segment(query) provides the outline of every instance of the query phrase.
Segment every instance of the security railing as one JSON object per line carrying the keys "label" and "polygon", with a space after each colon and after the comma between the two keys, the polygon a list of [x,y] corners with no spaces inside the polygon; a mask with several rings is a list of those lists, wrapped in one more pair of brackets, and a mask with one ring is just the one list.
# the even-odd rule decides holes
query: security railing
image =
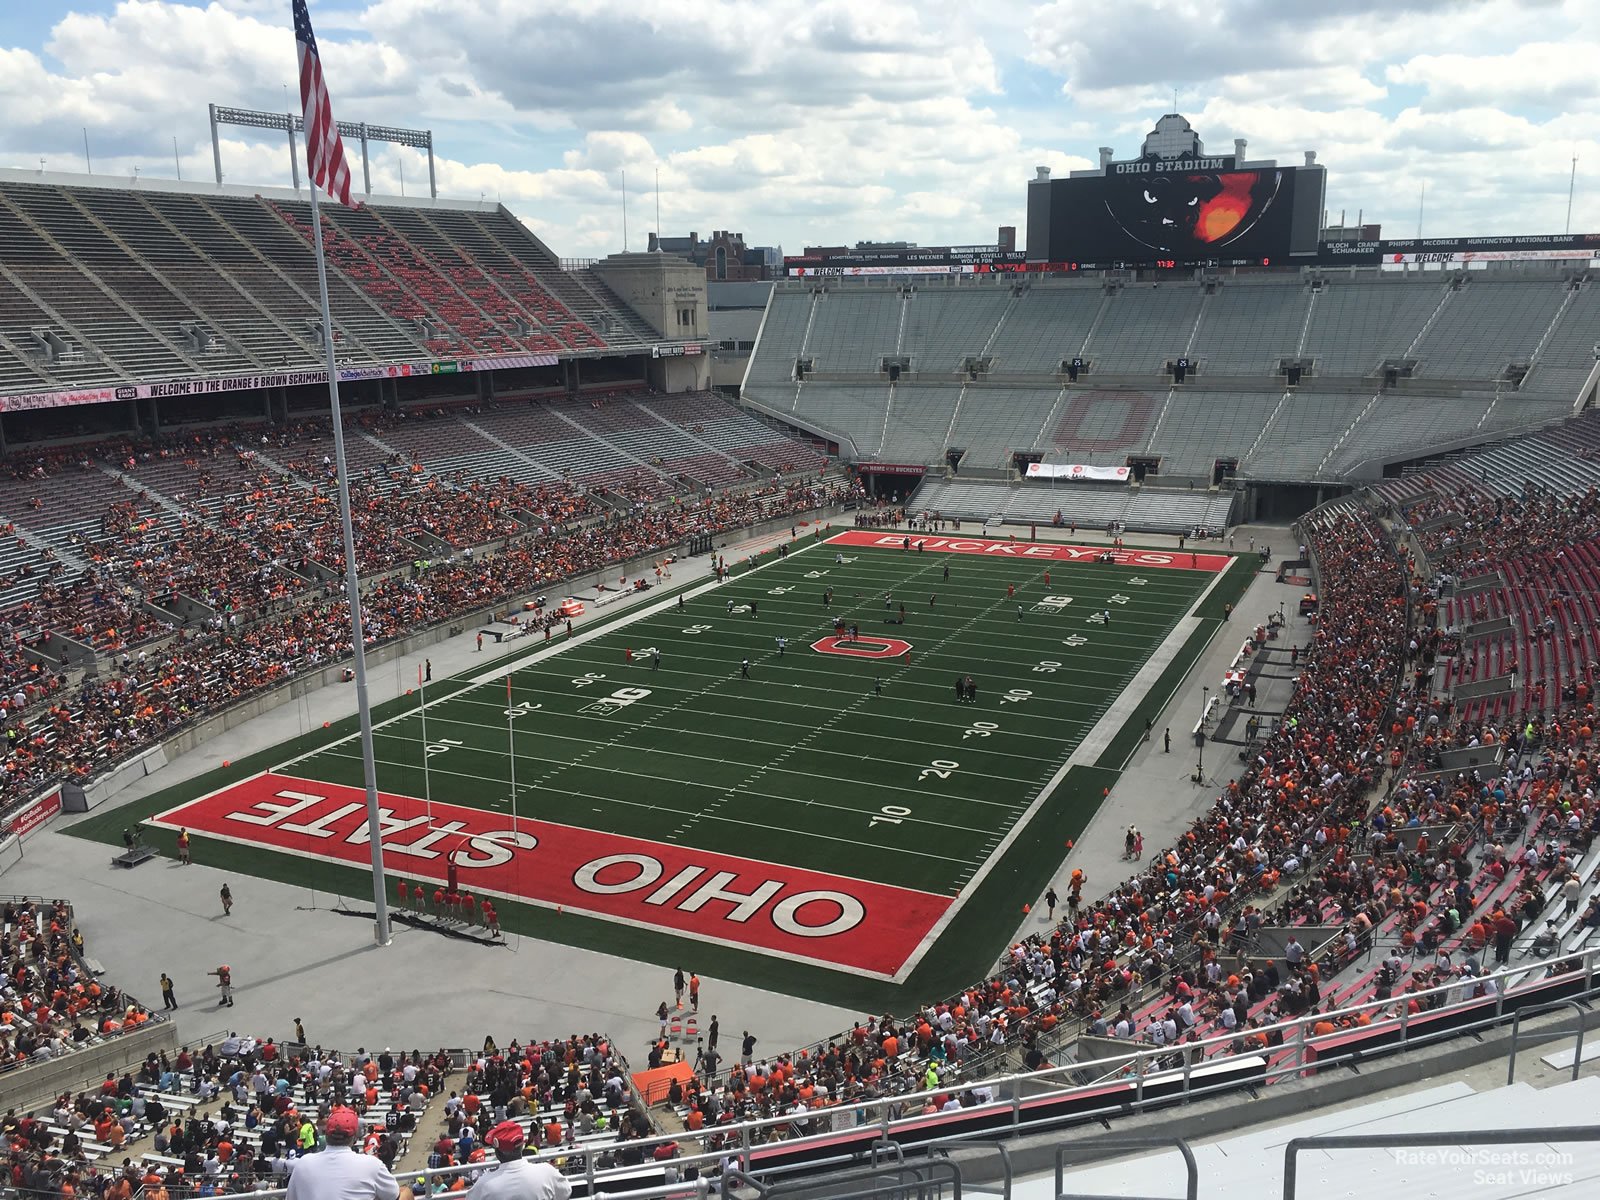
{"label": "security railing", "polygon": [[[563,1162],[575,1186],[635,1200],[704,1196],[712,1178],[735,1170],[769,1184],[788,1175],[856,1164],[876,1146],[919,1146],[963,1140],[1008,1138],[1190,1102],[1208,1095],[1265,1085],[1515,1022],[1533,1012],[1567,1000],[1597,997],[1600,946],[1574,953],[1376,1001],[1171,1046],[1132,1042],[1117,1056],[971,1083],[719,1126],[693,1137],[658,1136],[622,1143],[638,1151],[645,1165],[607,1166],[599,1161],[616,1153],[620,1145],[557,1147],[536,1155],[538,1161]],[[476,1177],[484,1164],[403,1173],[396,1177],[430,1190],[460,1175]],[[986,1094],[981,1102],[942,1112],[949,1098],[975,1086]],[[660,1162],[652,1160],[656,1146],[699,1141],[699,1147]],[[1492,978],[1498,989],[1494,996],[1462,997],[1459,993]],[[1334,1034],[1315,1034],[1314,1025],[1325,1020],[1337,1026]],[[286,1196],[282,1190],[249,1193],[260,1200]]]}

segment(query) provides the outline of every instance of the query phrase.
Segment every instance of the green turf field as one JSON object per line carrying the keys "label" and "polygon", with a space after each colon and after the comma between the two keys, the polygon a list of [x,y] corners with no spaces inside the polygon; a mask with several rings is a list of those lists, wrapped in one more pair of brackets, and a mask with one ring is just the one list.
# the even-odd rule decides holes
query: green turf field
{"label": "green turf field", "polygon": [[[1083,737],[1214,576],[1209,573],[1052,563],[1048,588],[1040,567],[967,555],[850,548],[839,553],[818,545],[755,573],[521,666],[511,675],[513,719],[508,722],[504,681],[487,682],[385,723],[375,734],[379,790],[510,812],[513,745],[518,813],[530,817],[951,895],[970,881]],[[811,643],[832,634],[835,616],[871,634],[911,641],[910,660],[862,661],[812,650]],[[353,739],[281,765],[283,773],[354,786],[361,783],[360,745]],[[957,704],[953,681],[970,674],[978,687],[977,703]],[[424,782],[424,721],[430,750]]]}
{"label": "green turf field", "polygon": [[[762,954],[675,928],[607,919],[588,910],[506,897],[501,922],[507,930],[667,965],[694,961],[704,973],[879,1012],[966,984],[983,973],[1090,819],[1143,732],[1144,716],[1163,707],[1252,575],[1254,565],[1236,559],[1201,601],[1216,575],[1208,571],[989,558],[981,555],[809,544],[718,584],[658,592],[638,611],[602,612],[569,642],[529,640],[507,658],[429,685],[425,713],[420,692],[379,706],[375,735],[379,791],[494,814],[552,822],[659,847],[683,847],[942,896],[949,915],[893,981],[802,956]],[[146,817],[281,776],[359,787],[362,771],[353,717],[74,826],[73,833],[115,843],[130,816]],[[247,838],[214,838],[199,824],[195,860],[355,898],[370,897],[370,879],[353,859],[270,853]],[[1119,712],[1112,741],[1064,772],[1061,766],[1153,652],[1188,613],[1195,615],[1147,694]],[[835,616],[859,626],[861,639],[899,637],[912,644],[909,660],[867,661],[814,651],[812,643],[832,635]],[[970,674],[979,687],[976,704],[957,704],[953,682]],[[168,847],[172,826],[150,824],[151,841]]]}

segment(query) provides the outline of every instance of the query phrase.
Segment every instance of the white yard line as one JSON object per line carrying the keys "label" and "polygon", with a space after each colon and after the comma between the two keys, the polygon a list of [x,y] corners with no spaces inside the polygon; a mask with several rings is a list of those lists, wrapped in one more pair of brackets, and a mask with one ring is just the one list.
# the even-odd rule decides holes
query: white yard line
{"label": "white yard line", "polygon": [[1190,615],[1182,618],[1073,752],[1043,787],[1028,809],[1019,817],[959,894],[956,900],[933,925],[896,974],[894,982],[901,983],[940,938],[970,897],[1033,819],[1074,766],[1092,764],[1109,744],[1200,623],[1200,619],[1192,615],[1227,574],[1228,568],[1216,573],[1191,606]]}

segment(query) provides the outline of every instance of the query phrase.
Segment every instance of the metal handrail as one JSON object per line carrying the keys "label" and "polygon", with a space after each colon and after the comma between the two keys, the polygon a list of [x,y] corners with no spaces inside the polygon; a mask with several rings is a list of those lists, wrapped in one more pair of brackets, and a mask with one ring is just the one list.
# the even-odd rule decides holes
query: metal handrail
{"label": "metal handrail", "polygon": [[1517,1130],[1471,1130],[1453,1133],[1423,1134],[1331,1135],[1290,1139],[1285,1148],[1283,1200],[1296,1200],[1298,1155],[1304,1151],[1427,1148],[1445,1148],[1478,1145],[1513,1145],[1552,1142],[1600,1142],[1600,1126],[1573,1127],[1541,1126]]}
{"label": "metal handrail", "polygon": [[[1028,1117],[1023,1112],[1023,1100],[1069,1098],[1090,1090],[1072,1081],[1079,1072],[1092,1078],[1125,1078],[1134,1084],[1132,1094],[1119,1094],[1103,1106],[1073,1114],[1076,1120],[1105,1119],[1170,1103],[1188,1104],[1201,1097],[1237,1088],[1237,1082],[1193,1078],[1196,1067],[1226,1065],[1239,1039],[1268,1035],[1269,1046],[1244,1052],[1270,1059],[1288,1053],[1288,1061],[1276,1066],[1268,1062],[1261,1076],[1265,1084],[1300,1075],[1310,1065],[1306,1053],[1312,1025],[1335,1014],[1318,1013],[1170,1047],[1130,1042],[1128,1051],[1114,1057],[982,1081],[1002,1099],[960,1110],[960,1117],[1010,1116],[1004,1136],[1060,1127],[1060,1116]],[[1600,946],[1478,978],[1495,978],[1503,984],[1491,1009],[1480,1019],[1413,1034],[1412,1017],[1404,1001],[1372,1001],[1339,1010],[1343,1014],[1379,1013],[1367,1031],[1397,1030],[1400,1036],[1397,1048],[1414,1047],[1494,1027],[1511,1019],[1505,1010],[1507,978],[1535,971],[1548,980],[1562,963],[1586,996],[1600,995]],[[920,1112],[930,1099],[969,1085],[953,1082],[937,1089],[816,1110],[801,1118],[827,1126],[821,1132],[783,1139],[798,1152],[812,1147],[824,1153],[838,1148],[827,1143],[838,1133],[869,1126],[885,1141],[901,1133],[926,1134],[930,1118]],[[710,1132],[738,1140],[717,1150],[678,1155],[671,1163],[679,1168],[752,1170],[752,1153],[767,1143],[771,1131],[795,1125],[795,1113],[718,1127]],[[637,1166],[610,1171],[596,1169],[595,1154],[615,1150],[614,1142],[591,1151],[583,1146],[557,1147],[535,1157],[538,1162],[582,1156],[582,1178],[590,1185],[638,1174]],[[483,1163],[397,1174],[396,1179],[432,1181],[485,1170]],[[1367,1051],[1317,1055],[1312,1068],[1319,1071],[1363,1059]],[[1405,995],[1423,1005],[1462,989],[1458,981]],[[796,1170],[813,1170],[854,1160],[855,1148],[847,1147],[834,1156],[810,1160]],[[644,1152],[680,1138],[664,1135],[630,1142]],[[1482,1000],[1468,1000],[1423,1010],[1417,1020]],[[1178,1084],[1177,1094],[1147,1095],[1152,1086]],[[678,1184],[676,1192],[650,1191],[639,1195],[684,1195],[689,1185]],[[1159,1063],[1178,1054],[1183,1058],[1180,1066],[1162,1067]],[[261,1200],[284,1196],[283,1190],[254,1193]],[[974,1138],[993,1138],[996,1129],[973,1130]],[[967,1140],[957,1133],[940,1140],[955,1142]],[[1383,1013],[1399,1003],[1397,1014]]]}
{"label": "metal handrail", "polygon": [[1511,1086],[1515,1081],[1516,1064],[1523,1017],[1551,1012],[1563,1008],[1570,1008],[1577,1013],[1575,1055],[1572,1067],[1572,1082],[1578,1080],[1582,1062],[1582,1052],[1587,1010],[1576,1000],[1565,1000],[1529,1009],[1520,1009],[1513,1015],[1507,1071],[1507,1087]]}
{"label": "metal handrail", "polygon": [[[929,1158],[918,1162],[868,1167],[831,1176],[826,1180],[829,1200],[908,1200],[912,1197],[927,1200],[948,1195],[953,1200],[961,1200],[963,1180],[959,1168],[949,1160]],[[817,1196],[817,1184],[801,1180],[771,1187],[763,1194],[777,1198],[787,1194],[808,1199]]]}
{"label": "metal handrail", "polygon": [[[1115,1157],[1115,1151],[1147,1150],[1159,1147],[1175,1147],[1183,1159],[1186,1173],[1185,1200],[1197,1200],[1199,1181],[1198,1166],[1192,1150],[1187,1141],[1180,1137],[1123,1137],[1097,1140],[1092,1143],[1058,1147],[1055,1157],[1055,1194],[1058,1200],[1068,1200],[1065,1190],[1065,1159],[1069,1156],[1106,1151],[1114,1152],[1105,1157]],[[1142,1200],[1138,1197],[1126,1196],[1113,1197],[1074,1193],[1070,1200]]]}
{"label": "metal handrail", "polygon": [[1002,1141],[984,1140],[943,1139],[925,1145],[926,1152],[949,1158],[953,1149],[991,1149],[998,1153],[1002,1173],[1001,1194],[1002,1200],[1010,1200],[1014,1175],[1009,1148]]}

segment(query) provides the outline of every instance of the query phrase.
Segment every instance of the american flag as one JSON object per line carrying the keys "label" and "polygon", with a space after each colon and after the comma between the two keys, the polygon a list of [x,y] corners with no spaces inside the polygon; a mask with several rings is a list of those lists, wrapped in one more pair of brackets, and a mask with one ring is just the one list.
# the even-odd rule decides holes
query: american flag
{"label": "american flag", "polygon": [[300,89],[306,138],[309,173],[314,184],[346,207],[358,208],[351,195],[351,175],[346,161],[341,138],[331,110],[331,105],[305,0],[292,0],[300,71]]}

